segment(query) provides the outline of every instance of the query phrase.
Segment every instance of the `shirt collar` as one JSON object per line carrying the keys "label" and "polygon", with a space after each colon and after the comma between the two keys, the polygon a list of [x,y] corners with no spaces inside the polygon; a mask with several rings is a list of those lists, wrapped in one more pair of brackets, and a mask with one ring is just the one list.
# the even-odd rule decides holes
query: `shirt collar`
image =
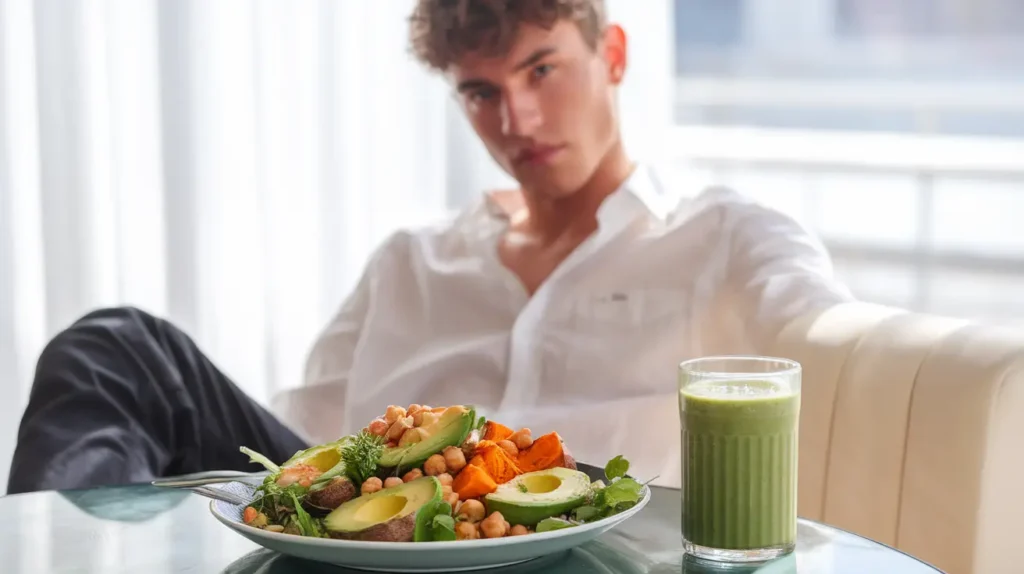
{"label": "shirt collar", "polygon": [[660,222],[665,222],[677,207],[681,198],[667,189],[662,183],[654,169],[646,164],[637,164],[633,171],[618,190],[608,197],[599,210],[598,214],[600,223],[607,218],[630,217],[645,212]]}

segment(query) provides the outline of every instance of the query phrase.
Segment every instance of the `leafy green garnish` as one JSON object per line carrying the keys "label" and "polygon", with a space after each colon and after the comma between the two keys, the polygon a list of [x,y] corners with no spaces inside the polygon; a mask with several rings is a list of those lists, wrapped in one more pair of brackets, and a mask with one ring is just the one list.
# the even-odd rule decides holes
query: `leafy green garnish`
{"label": "leafy green garnish", "polygon": [[368,432],[364,431],[354,436],[353,440],[341,448],[341,459],[345,466],[345,473],[355,485],[360,485],[367,479],[375,474],[386,443],[385,438]]}
{"label": "leafy green garnish", "polygon": [[447,516],[451,520],[450,529],[454,541],[454,520],[451,519],[452,509],[451,505],[442,499],[437,499],[424,505],[417,514],[414,529],[414,542],[423,542],[437,540],[446,540],[448,523],[443,517]]}
{"label": "leafy green garnish", "polygon": [[629,463],[620,455],[609,461],[605,469],[605,474],[609,481],[607,485],[601,480],[594,481],[591,485],[587,503],[575,509],[572,514],[573,521],[577,523],[584,523],[599,520],[623,511],[635,505],[640,499],[645,485],[638,482],[634,478],[624,477],[629,467]]}
{"label": "leafy green garnish", "polygon": [[527,493],[529,492],[528,488],[526,484],[522,482],[519,482],[517,486],[518,490],[523,493]]}
{"label": "leafy green garnish", "polygon": [[598,498],[601,499],[604,505],[609,508],[616,508],[624,504],[632,505],[636,503],[640,498],[643,486],[632,478],[622,478],[609,485],[604,488]]}
{"label": "leafy green garnish", "polygon": [[322,537],[316,524],[302,506],[295,492],[291,490],[290,495],[296,516],[296,520],[302,535],[312,537]]}
{"label": "leafy green garnish", "polygon": [[292,513],[296,498],[300,500],[306,495],[308,490],[297,483],[284,487],[279,486],[274,480],[273,475],[266,478],[263,484],[256,488],[254,499],[250,505],[267,515],[271,523],[282,524],[287,516]]}
{"label": "leafy green garnish", "polygon": [[276,474],[280,472],[280,467],[273,462],[266,456],[244,446],[240,447],[240,451],[250,457],[250,462],[261,464],[269,471]]}
{"label": "leafy green garnish", "polygon": [[618,455],[607,463],[605,470],[605,475],[608,480],[611,481],[625,476],[629,468],[629,463],[622,455]]}
{"label": "leafy green garnish", "polygon": [[572,522],[558,518],[551,517],[541,520],[536,527],[536,532],[539,533],[562,529],[574,526]]}
{"label": "leafy green garnish", "polygon": [[602,511],[600,508],[592,505],[585,505],[576,508],[573,512],[573,519],[578,522],[588,522],[601,517]]}
{"label": "leafy green garnish", "polygon": [[433,541],[452,541],[456,540],[455,525],[455,521],[450,514],[450,505],[445,504],[449,509],[449,513],[440,513],[434,516],[431,529],[432,537]]}

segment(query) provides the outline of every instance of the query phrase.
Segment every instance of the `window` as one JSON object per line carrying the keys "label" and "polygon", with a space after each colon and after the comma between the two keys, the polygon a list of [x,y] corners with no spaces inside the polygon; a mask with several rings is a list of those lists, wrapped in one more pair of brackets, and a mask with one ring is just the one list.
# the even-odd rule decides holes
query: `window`
{"label": "window", "polygon": [[1024,309],[1003,296],[1011,285],[1024,285],[1024,241],[1019,240],[1019,219],[1024,216],[1024,2],[1017,0],[811,0],[795,3],[778,0],[674,0],[676,93],[674,111],[677,127],[673,146],[684,151],[679,157],[715,183],[726,183],[795,215],[820,233],[832,249],[841,277],[864,299],[931,312],[1024,324]]}

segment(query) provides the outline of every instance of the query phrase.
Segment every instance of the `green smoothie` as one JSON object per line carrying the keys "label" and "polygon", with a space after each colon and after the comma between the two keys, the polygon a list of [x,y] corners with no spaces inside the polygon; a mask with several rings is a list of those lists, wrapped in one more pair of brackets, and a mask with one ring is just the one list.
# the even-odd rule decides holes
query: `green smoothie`
{"label": "green smoothie", "polygon": [[701,381],[684,387],[680,394],[682,425],[683,538],[691,543],[715,549],[742,550],[792,546],[796,540],[797,442],[800,396],[783,384],[764,380],[743,380],[739,381]]}

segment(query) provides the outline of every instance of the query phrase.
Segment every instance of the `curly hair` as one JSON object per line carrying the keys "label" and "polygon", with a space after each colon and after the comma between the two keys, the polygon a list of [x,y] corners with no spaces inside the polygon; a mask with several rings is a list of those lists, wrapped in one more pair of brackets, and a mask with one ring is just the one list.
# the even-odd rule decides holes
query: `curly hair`
{"label": "curly hair", "polygon": [[589,46],[594,49],[605,24],[605,0],[419,0],[410,19],[410,37],[412,50],[417,59],[429,67],[442,72],[467,53],[476,52],[490,57],[506,54],[521,24],[531,24],[549,29],[559,21],[568,20],[575,22]]}

